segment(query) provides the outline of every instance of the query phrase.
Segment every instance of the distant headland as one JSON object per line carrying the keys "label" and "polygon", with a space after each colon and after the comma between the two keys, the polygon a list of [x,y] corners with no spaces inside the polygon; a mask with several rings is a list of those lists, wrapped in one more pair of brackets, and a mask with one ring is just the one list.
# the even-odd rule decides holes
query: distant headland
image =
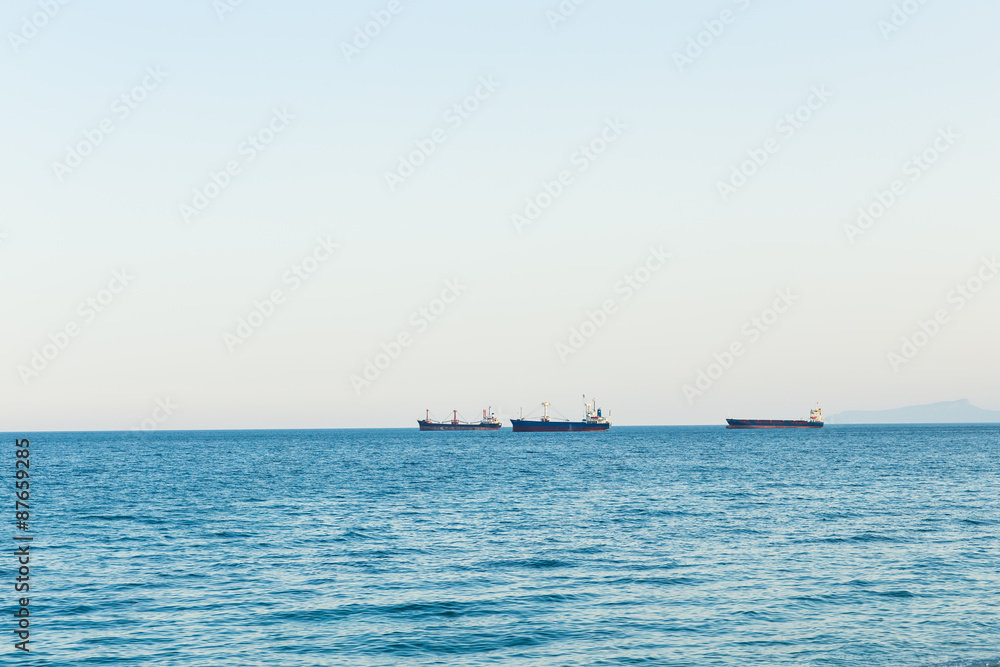
{"label": "distant headland", "polygon": [[967,398],[959,400],[943,402],[878,411],[845,411],[834,416],[829,423],[836,424],[877,424],[900,423],[1000,423],[1000,411],[987,410],[972,405]]}

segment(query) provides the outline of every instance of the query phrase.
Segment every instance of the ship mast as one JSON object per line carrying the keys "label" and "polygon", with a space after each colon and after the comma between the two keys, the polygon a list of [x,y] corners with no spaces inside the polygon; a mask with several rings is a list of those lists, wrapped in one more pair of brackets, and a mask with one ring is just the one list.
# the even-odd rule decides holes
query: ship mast
{"label": "ship mast", "polygon": [[547,414],[547,409],[550,404],[549,402],[543,402],[543,414],[542,421],[549,421],[549,418]]}

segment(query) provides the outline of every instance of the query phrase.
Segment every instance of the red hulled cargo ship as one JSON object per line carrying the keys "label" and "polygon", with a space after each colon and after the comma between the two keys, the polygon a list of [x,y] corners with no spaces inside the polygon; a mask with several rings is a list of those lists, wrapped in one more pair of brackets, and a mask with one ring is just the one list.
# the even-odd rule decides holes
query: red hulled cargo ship
{"label": "red hulled cargo ship", "polygon": [[737,419],[727,418],[727,429],[787,429],[820,428],[824,426],[822,411],[818,406],[810,411],[810,416],[809,420],[768,420],[746,419]]}
{"label": "red hulled cargo ship", "polygon": [[453,412],[453,417],[451,421],[436,421],[431,419],[429,415],[429,409],[426,413],[424,420],[418,420],[419,430],[424,431],[468,431],[491,430],[499,430],[502,426],[501,422],[496,418],[491,409],[488,411],[483,409],[483,417],[481,421],[477,422],[472,422],[462,421],[458,419],[457,410]]}

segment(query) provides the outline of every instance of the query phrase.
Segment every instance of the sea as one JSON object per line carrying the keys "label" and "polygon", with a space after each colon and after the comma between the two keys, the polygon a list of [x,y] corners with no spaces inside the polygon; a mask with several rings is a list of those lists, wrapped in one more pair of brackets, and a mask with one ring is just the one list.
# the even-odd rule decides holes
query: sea
{"label": "sea", "polygon": [[[831,426],[815,430],[733,431],[714,427],[620,427],[603,433],[517,434],[510,432],[428,433],[410,429],[47,433],[4,433],[8,462],[13,462],[13,437],[30,438],[31,481],[30,653],[15,650],[14,557],[2,557],[0,662],[6,665],[351,666],[439,665],[898,666],[1000,667],[1000,425]],[[1,503],[13,510],[13,477],[7,464]]]}

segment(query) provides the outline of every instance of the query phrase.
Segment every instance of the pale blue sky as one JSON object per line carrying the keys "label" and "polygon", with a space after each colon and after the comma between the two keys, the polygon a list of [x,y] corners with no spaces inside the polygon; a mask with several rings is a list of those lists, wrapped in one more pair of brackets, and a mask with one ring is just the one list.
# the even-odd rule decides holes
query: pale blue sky
{"label": "pale blue sky", "polygon": [[[804,417],[815,400],[829,413],[965,398],[998,410],[1000,280],[992,281],[960,308],[952,292],[1000,250],[997,5],[980,1],[926,2],[897,30],[883,35],[894,10],[892,1],[655,3],[588,0],[553,30],[545,14],[560,3],[520,0],[491,4],[400,0],[390,24],[348,63],[341,46],[390,2],[245,1],[221,20],[212,0],[159,4],[73,1],[39,22],[39,1],[11,0],[0,12],[5,44],[0,51],[3,210],[0,219],[0,402],[0,429],[129,429],[152,417],[159,398],[180,406],[158,424],[162,428],[410,426],[428,408],[442,416],[455,407],[470,418],[489,404],[507,416],[547,400],[567,416],[577,414],[580,394],[595,394],[620,424],[720,423],[726,415]],[[440,127],[447,139],[393,192],[385,173]],[[224,338],[275,288],[285,302],[234,352]],[[557,346],[609,297],[617,309],[578,352],[562,359]],[[240,172],[190,225],[179,209],[233,160]],[[517,232],[511,219],[565,170],[572,181],[532,225]],[[844,229],[897,179],[904,191],[876,223],[850,243]],[[717,184],[772,138],[779,149],[725,202]],[[115,128],[61,183],[52,166],[105,120]],[[683,389],[736,341],[746,350],[703,394],[687,400]],[[909,362],[894,369],[890,356],[941,308],[948,320]],[[788,287],[798,299],[757,341],[740,329]],[[673,255],[631,299],[615,283],[645,264],[652,246]],[[400,333],[411,342],[360,394],[351,382]],[[314,252],[320,237],[340,246],[299,289],[284,273]],[[674,57],[726,10],[730,22],[682,72]],[[97,296],[122,267],[135,277],[92,321],[77,306]],[[949,149],[914,182],[904,166],[950,128]],[[832,93],[789,138],[775,124],[807,102],[814,87]],[[55,333],[77,323],[80,331],[35,374],[25,371]],[[415,319],[456,278],[464,289],[426,329]],[[458,127],[444,115],[492,77],[497,84]],[[583,172],[578,147],[600,136],[609,121],[623,129]],[[276,111],[288,121],[264,150],[253,152],[242,143],[272,123]],[[147,80],[125,119],[118,102]]]}

